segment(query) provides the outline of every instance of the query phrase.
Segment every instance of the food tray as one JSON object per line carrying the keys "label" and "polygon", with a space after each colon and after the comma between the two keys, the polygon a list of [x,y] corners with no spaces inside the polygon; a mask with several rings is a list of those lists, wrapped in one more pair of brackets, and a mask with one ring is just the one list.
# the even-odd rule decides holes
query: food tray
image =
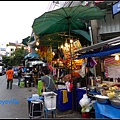
{"label": "food tray", "polygon": [[104,104],[108,104],[109,102],[109,97],[100,95],[95,95],[95,97],[97,101],[98,102]]}
{"label": "food tray", "polygon": [[110,102],[112,106],[116,108],[120,108],[120,99],[116,98],[112,98],[111,100],[110,98]]}

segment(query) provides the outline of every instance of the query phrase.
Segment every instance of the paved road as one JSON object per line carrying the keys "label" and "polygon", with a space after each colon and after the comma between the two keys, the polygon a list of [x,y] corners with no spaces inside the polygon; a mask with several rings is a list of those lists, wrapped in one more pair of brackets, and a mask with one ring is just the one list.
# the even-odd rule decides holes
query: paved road
{"label": "paved road", "polygon": [[[26,99],[32,95],[33,94],[37,93],[36,89],[34,87],[30,88],[19,88],[17,85],[17,79],[14,79],[13,83],[13,87],[10,91],[10,89],[6,89],[7,84],[6,80],[6,76],[4,75],[2,76],[0,76],[0,118],[29,118],[28,115],[28,104]],[[5,104],[5,100],[12,100],[14,99],[13,103],[11,104]],[[32,89],[32,91],[29,90]],[[18,101],[15,101],[16,100]]]}

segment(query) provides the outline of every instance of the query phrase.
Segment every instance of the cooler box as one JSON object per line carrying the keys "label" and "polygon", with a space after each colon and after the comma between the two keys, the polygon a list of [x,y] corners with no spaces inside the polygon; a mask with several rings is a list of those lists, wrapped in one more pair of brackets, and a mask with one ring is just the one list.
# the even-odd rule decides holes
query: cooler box
{"label": "cooler box", "polygon": [[45,107],[49,110],[56,109],[56,98],[57,94],[54,92],[43,92],[44,98],[44,103]]}
{"label": "cooler box", "polygon": [[67,92],[68,102],[64,103],[63,102],[63,91],[61,90],[68,90],[66,89],[60,89],[56,90],[57,95],[58,93],[57,98],[57,107],[59,111],[63,111],[72,110],[72,92]]}

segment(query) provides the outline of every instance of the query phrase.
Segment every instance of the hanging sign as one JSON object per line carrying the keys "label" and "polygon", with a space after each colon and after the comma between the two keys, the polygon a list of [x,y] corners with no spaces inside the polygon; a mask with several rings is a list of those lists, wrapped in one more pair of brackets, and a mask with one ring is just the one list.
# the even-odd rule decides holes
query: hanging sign
{"label": "hanging sign", "polygon": [[112,11],[113,15],[114,15],[120,12],[120,1],[116,3],[117,4],[112,5]]}

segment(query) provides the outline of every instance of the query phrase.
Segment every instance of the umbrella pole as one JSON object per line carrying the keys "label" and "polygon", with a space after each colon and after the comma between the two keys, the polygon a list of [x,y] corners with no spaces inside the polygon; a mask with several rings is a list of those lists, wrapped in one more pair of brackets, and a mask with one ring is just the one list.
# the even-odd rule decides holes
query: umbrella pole
{"label": "umbrella pole", "polygon": [[[71,79],[72,77],[72,49],[71,51],[72,45],[71,47],[72,43],[70,42],[70,55],[71,67],[71,71],[70,69],[71,75]],[[75,103],[74,98],[74,91],[76,90],[72,89],[71,93],[72,91],[72,113],[74,109],[74,101]],[[70,41],[70,17],[66,18],[68,19],[68,28],[69,40]]]}

